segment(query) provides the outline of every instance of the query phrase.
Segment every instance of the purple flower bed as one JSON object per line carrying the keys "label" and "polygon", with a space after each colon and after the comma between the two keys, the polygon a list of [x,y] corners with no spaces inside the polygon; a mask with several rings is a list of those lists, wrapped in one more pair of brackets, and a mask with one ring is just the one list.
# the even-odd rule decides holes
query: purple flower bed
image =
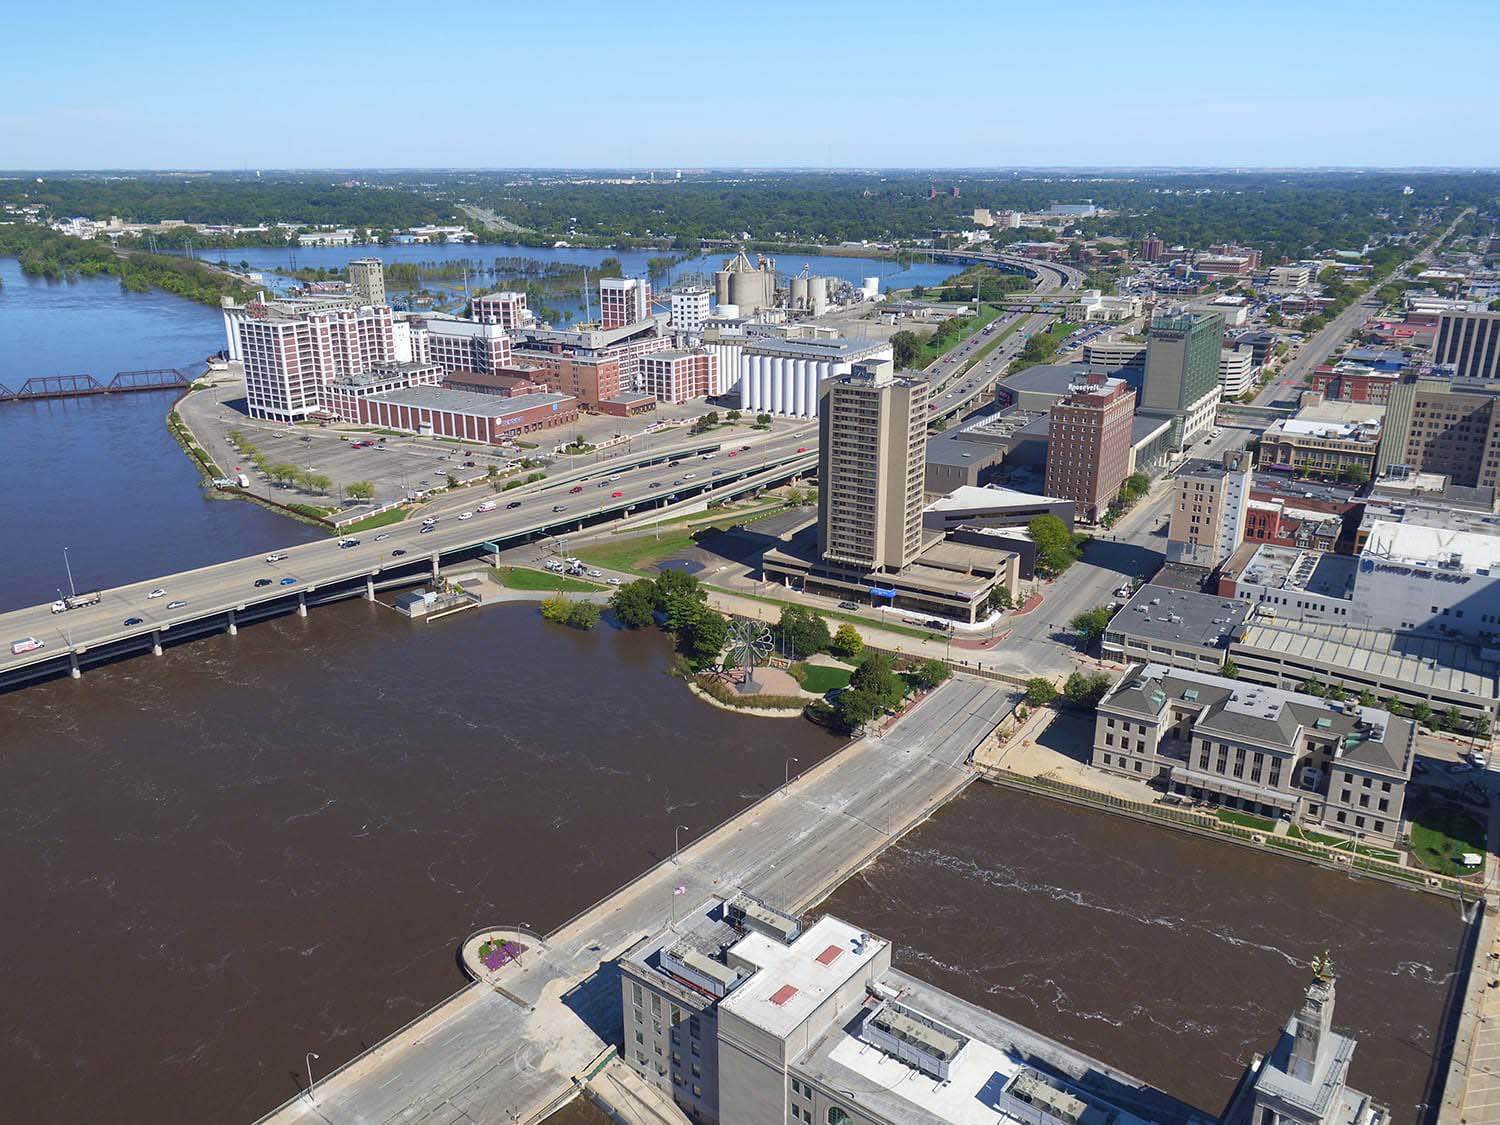
{"label": "purple flower bed", "polygon": [[525,946],[517,942],[509,941],[497,947],[489,943],[491,949],[481,955],[482,962],[491,971],[498,969],[516,958],[525,950]]}

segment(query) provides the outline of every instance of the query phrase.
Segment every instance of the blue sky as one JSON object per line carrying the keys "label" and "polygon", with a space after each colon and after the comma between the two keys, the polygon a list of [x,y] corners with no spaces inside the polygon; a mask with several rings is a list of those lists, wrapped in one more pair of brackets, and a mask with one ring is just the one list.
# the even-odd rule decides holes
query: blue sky
{"label": "blue sky", "polygon": [[1388,3],[1384,0],[1243,0],[1239,3],[1068,0],[1050,5],[950,0],[611,2],[401,4],[379,0],[229,6],[141,0],[130,6],[81,0],[63,5],[14,5],[5,18],[7,79],[0,109],[0,168],[183,168],[631,166],[1382,165],[1500,166],[1494,62],[1500,55],[1500,11],[1493,0]]}

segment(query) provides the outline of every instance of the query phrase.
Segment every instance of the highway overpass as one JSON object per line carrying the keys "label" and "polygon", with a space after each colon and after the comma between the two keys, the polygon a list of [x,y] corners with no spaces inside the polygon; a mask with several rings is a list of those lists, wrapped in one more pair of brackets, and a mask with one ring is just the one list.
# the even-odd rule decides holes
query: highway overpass
{"label": "highway overpass", "polygon": [[[806,434],[790,433],[744,451],[737,442],[724,444],[705,459],[685,453],[677,460],[629,466],[610,461],[533,489],[496,493],[474,490],[468,520],[447,513],[427,532],[416,519],[357,535],[358,546],[344,547],[334,538],[273,551],[277,561],[258,555],[105,590],[98,604],[54,614],[46,604],[0,613],[0,690],[63,674],[78,676],[85,667],[150,652],[160,655],[164,646],[287,613],[306,614],[308,607],[353,597],[373,598],[377,590],[420,582],[435,575],[442,565],[543,536],[568,533],[642,512],[683,507],[709,499],[733,499],[816,471],[817,453]],[[28,636],[44,643],[41,648],[15,653],[11,646]],[[472,511],[487,498],[497,502],[494,512]]]}

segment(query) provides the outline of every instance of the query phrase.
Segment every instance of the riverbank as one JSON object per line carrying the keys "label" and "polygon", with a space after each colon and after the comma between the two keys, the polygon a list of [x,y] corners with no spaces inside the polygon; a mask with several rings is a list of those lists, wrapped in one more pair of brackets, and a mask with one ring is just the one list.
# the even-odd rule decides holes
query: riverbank
{"label": "riverbank", "polygon": [[[619,1033],[620,1003],[618,980],[606,967],[641,938],[666,924],[679,903],[693,904],[741,888],[793,911],[807,908],[962,790],[971,777],[963,764],[1009,702],[1004,693],[974,680],[946,684],[884,736],[851,744],[674,854],[545,936],[548,956],[532,959],[505,983],[518,1005],[481,986],[471,987],[406,1031],[319,1081],[317,1108],[296,1096],[261,1121],[310,1122],[325,1114],[344,1119],[383,1119],[444,1106],[483,1120],[528,1119],[572,1090],[573,1081]],[[858,818],[844,814],[850,806],[861,809]]]}

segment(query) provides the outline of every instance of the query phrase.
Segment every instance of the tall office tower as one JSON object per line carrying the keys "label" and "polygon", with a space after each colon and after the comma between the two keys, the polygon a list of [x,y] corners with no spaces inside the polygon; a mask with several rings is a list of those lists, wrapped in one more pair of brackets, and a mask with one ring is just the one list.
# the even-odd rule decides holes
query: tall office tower
{"label": "tall office tower", "polygon": [[876,571],[896,572],[917,556],[921,543],[921,522],[926,449],[928,384],[925,379],[897,377],[889,360],[855,364],[850,373],[830,379],[821,387],[820,416],[818,543],[824,561]]}
{"label": "tall office tower", "polygon": [[1221,392],[1218,377],[1223,339],[1223,318],[1221,313],[1174,310],[1154,319],[1148,333],[1146,362],[1140,408],[1142,413],[1173,419],[1172,444],[1175,449],[1185,448],[1212,427]]}
{"label": "tall office tower", "polygon": [[1123,379],[1092,372],[1069,386],[1069,395],[1055,402],[1050,409],[1044,492],[1047,496],[1076,501],[1080,517],[1097,523],[1117,495],[1127,473],[1131,444],[1135,393]]}
{"label": "tall office tower", "polygon": [[377,258],[352,259],[348,264],[348,271],[351,293],[359,306],[387,304],[382,261]]}
{"label": "tall office tower", "polygon": [[600,327],[605,331],[640,322],[650,316],[651,304],[651,288],[648,280],[634,278],[601,278],[599,284],[600,314]]}
{"label": "tall office tower", "polygon": [[1391,386],[1376,465],[1376,475],[1384,475],[1399,465],[1406,471],[1447,475],[1454,486],[1500,488],[1500,380],[1457,379],[1450,376],[1405,374]]}
{"label": "tall office tower", "polygon": [[1441,314],[1438,332],[1433,351],[1433,362],[1441,364],[1452,364],[1458,377],[1489,379],[1500,379],[1500,311],[1446,311]]}
{"label": "tall office tower", "polygon": [[1160,259],[1165,252],[1165,244],[1161,238],[1152,235],[1142,239],[1139,248],[1139,256],[1143,261],[1154,262]]}

